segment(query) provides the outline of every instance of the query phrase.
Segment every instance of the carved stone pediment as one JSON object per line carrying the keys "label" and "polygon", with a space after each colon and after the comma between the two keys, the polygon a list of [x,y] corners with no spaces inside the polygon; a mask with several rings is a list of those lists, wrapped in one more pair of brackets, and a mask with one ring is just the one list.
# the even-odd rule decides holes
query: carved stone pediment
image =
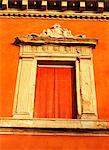
{"label": "carved stone pediment", "polygon": [[38,37],[43,38],[58,38],[56,39],[61,38],[68,38],[77,39],[86,38],[86,36],[81,34],[79,35],[72,35],[71,31],[70,30],[66,28],[62,28],[59,24],[54,24],[51,28],[45,29],[41,32],[43,33],[37,34],[33,34],[35,33],[27,35],[30,39],[31,37],[31,40],[34,40],[38,38]]}
{"label": "carved stone pediment", "polygon": [[51,28],[45,29],[41,32],[43,33],[37,34],[35,33],[29,34],[26,36],[20,36],[15,38],[15,40],[14,44],[17,45],[37,45],[35,46],[50,44],[69,46],[76,45],[86,45],[90,46],[95,47],[96,43],[97,43],[97,39],[92,39],[86,38],[86,36],[81,34],[79,35],[73,35],[70,30],[66,28],[62,28],[59,24],[54,24]]}

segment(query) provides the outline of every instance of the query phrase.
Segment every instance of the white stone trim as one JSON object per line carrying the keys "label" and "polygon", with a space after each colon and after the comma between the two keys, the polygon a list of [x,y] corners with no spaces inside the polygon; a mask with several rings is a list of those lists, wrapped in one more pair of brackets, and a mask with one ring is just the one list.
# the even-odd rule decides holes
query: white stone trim
{"label": "white stone trim", "polygon": [[103,8],[104,8],[104,2],[98,2],[98,7]]}
{"label": "white stone trim", "polygon": [[47,6],[47,1],[42,1],[42,6]]}
{"label": "white stone trim", "polygon": [[67,1],[62,1],[62,4],[60,5],[67,7]]}
{"label": "white stone trim", "polygon": [[85,7],[85,2],[84,1],[80,1],[80,7]]}
{"label": "white stone trim", "polygon": [[27,59],[29,58],[22,58],[24,59],[20,59],[18,71],[17,83],[16,84],[16,89],[14,101],[13,116],[15,118],[33,118],[34,104],[34,95],[35,85],[36,73],[36,69],[37,63],[33,58]]}
{"label": "white stone trim", "polygon": [[3,0],[2,3],[2,4],[6,4],[8,7],[8,0]]}
{"label": "white stone trim", "polygon": [[[18,71],[18,77],[17,81],[15,98],[14,103],[14,108],[13,112],[14,116],[12,116],[19,119],[22,118],[33,118],[34,104],[34,93],[35,89],[36,75],[37,61],[40,60],[49,60],[66,61],[70,61],[75,62],[76,70],[76,84],[77,104],[77,118],[82,119],[97,119],[97,114],[96,99],[94,81],[93,65],[92,58],[92,48],[87,46],[67,46],[53,45],[33,46],[27,45],[25,46],[21,46],[20,51],[20,56],[21,58]],[[29,78],[24,82],[26,83],[22,83],[24,77]],[[24,89],[24,91],[23,92],[19,89]],[[28,101],[28,106],[27,103],[27,99]],[[24,66],[22,69],[22,65]],[[84,85],[88,84],[87,85],[87,86]],[[25,113],[22,112],[24,111]]]}
{"label": "white stone trim", "polygon": [[22,5],[28,5],[28,0],[22,0]]}
{"label": "white stone trim", "polygon": [[82,110],[82,114],[81,118],[84,119],[97,119],[97,115],[96,113],[97,111],[95,109],[96,99],[95,92],[94,81],[94,77],[93,77],[94,75],[93,70],[92,63],[91,59],[80,59],[80,80],[81,96]]}
{"label": "white stone trim", "polygon": [[79,65],[79,60],[76,60],[76,89],[77,103],[77,117],[78,119],[81,118],[82,112],[82,106],[81,102],[80,89],[80,74],[79,76],[80,72]]}
{"label": "white stone trim", "polygon": [[43,118],[26,119],[19,119],[19,120],[16,118],[0,118],[0,128],[6,127],[10,128],[8,127],[17,127],[21,128],[19,127],[26,128],[50,128],[48,129],[52,128],[56,129],[56,128],[60,129],[58,128],[75,129],[109,129],[109,125],[108,127],[109,121],[101,120],[90,120],[74,119],[63,119],[49,118],[45,118],[41,119]]}

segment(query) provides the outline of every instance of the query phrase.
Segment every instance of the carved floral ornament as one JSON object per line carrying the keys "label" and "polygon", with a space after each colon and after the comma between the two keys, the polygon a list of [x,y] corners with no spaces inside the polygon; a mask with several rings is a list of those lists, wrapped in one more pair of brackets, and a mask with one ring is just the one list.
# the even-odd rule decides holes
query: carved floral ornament
{"label": "carved floral ornament", "polygon": [[14,44],[17,45],[35,45],[33,44],[37,45],[39,43],[42,45],[49,44],[53,44],[62,45],[63,43],[68,45],[69,46],[73,44],[73,45],[76,44],[89,45],[93,47],[95,47],[96,43],[97,43],[97,39],[92,39],[86,38],[86,35],[78,34],[80,35],[73,35],[70,30],[66,28],[62,28],[59,24],[54,24],[51,28],[45,29],[41,32],[43,33],[38,34],[34,33],[29,34],[26,36],[20,36],[15,38],[15,40]]}
{"label": "carved floral ornament", "polygon": [[39,37],[43,37],[58,38],[71,38],[75,39],[82,38],[86,38],[86,36],[84,35],[75,35],[77,36],[72,35],[71,31],[66,28],[62,28],[59,24],[54,24],[51,28],[45,29],[43,30],[41,34],[37,35],[39,34],[33,34],[27,35],[33,39]]}

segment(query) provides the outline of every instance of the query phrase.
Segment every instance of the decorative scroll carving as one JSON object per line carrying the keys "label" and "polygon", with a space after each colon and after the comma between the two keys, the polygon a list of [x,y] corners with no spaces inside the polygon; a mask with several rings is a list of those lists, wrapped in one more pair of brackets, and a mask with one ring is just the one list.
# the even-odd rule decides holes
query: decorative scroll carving
{"label": "decorative scroll carving", "polygon": [[32,39],[30,40],[34,40],[38,37],[43,37],[58,38],[70,38],[77,39],[86,38],[86,36],[81,34],[79,35],[72,35],[71,31],[66,28],[62,28],[59,24],[54,24],[51,28],[45,29],[44,29],[42,33],[38,35],[39,34],[29,34],[28,37]]}
{"label": "decorative scroll carving", "polygon": [[62,28],[59,24],[57,24],[53,25],[51,28],[45,29],[41,32],[43,33],[37,34],[35,33],[29,34],[26,36],[20,36],[15,38],[14,44],[18,46],[23,45],[39,46],[46,45],[53,45],[70,46],[88,46],[94,48],[96,46],[97,40],[98,39],[92,39],[86,38],[86,36],[81,34],[79,35],[73,35],[70,30],[66,28]]}

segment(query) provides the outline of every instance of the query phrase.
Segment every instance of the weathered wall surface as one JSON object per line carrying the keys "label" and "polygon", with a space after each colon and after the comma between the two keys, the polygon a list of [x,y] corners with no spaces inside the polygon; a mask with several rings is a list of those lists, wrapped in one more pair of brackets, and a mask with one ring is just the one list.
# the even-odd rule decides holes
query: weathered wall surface
{"label": "weathered wall surface", "polygon": [[107,103],[108,103],[109,83],[108,77],[109,75],[109,26],[109,22],[95,21],[82,21],[72,20],[74,21],[68,20],[44,20],[38,19],[40,20],[34,19],[0,19],[0,72],[0,103],[0,116],[11,116],[12,114],[13,101],[15,88],[16,79],[18,63],[19,49],[20,48],[13,45],[12,44],[12,43],[15,37],[21,35],[26,35],[29,33],[39,33],[44,29],[51,27],[53,24],[58,23],[64,28],[67,28],[71,30],[73,35],[82,33],[87,35],[87,37],[94,38],[98,38],[99,42],[96,48],[93,53],[94,55],[94,62],[95,80],[96,86],[97,102],[99,118],[102,119],[109,119],[109,111]]}
{"label": "weathered wall surface", "polygon": [[[108,100],[109,86],[109,79],[108,81],[109,73],[109,22],[97,21],[92,21],[72,20],[74,21],[68,20],[46,20],[38,19],[40,20],[34,19],[12,19],[0,19],[0,117],[7,117],[12,116],[12,111],[13,103],[15,88],[16,80],[18,65],[19,51],[19,47],[14,46],[12,43],[15,37],[21,35],[26,35],[29,33],[40,33],[44,29],[51,27],[53,24],[58,23],[64,28],[70,29],[74,35],[81,34],[86,34],[90,38],[98,38],[99,40],[98,44],[96,48],[93,52],[94,56],[94,60],[95,82],[96,86],[97,104],[99,119],[109,120]],[[104,150],[109,149],[109,137],[82,137],[62,136],[33,136],[27,135],[29,136],[19,135],[1,135],[2,140],[0,140],[0,150],[10,150],[21,149],[28,150],[40,149],[38,150],[47,149],[58,149],[67,150],[71,149],[84,150],[88,149],[89,150],[95,149]]]}
{"label": "weathered wall surface", "polygon": [[0,142],[0,149],[3,150],[75,150],[73,149],[80,150],[108,150],[109,148],[109,138],[105,137],[81,137],[63,136],[33,136],[27,135],[29,136],[15,135],[3,135],[1,136],[2,140]]}

